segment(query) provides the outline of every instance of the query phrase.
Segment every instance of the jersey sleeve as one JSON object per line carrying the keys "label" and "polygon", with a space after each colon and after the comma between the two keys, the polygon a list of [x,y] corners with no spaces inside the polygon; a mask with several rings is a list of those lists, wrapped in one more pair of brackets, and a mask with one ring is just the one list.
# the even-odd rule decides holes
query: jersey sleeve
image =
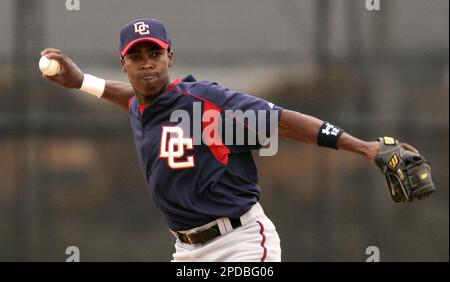
{"label": "jersey sleeve", "polygon": [[[209,83],[205,91],[206,99],[210,101],[222,109],[222,137],[225,142],[232,150],[236,152],[258,149],[267,143],[269,138],[276,132],[283,108],[265,100],[248,94],[233,91],[215,83]],[[233,120],[233,134],[231,139],[231,130],[230,121]],[[228,143],[232,140],[232,144]]]}

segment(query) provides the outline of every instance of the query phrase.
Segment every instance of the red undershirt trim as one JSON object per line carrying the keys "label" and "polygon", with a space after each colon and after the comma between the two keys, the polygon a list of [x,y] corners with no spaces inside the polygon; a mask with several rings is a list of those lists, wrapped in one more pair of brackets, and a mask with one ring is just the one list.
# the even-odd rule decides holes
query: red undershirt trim
{"label": "red undershirt trim", "polygon": [[145,104],[141,105],[143,104],[138,104],[139,110],[141,115],[142,115],[144,110],[149,106],[149,104]]}

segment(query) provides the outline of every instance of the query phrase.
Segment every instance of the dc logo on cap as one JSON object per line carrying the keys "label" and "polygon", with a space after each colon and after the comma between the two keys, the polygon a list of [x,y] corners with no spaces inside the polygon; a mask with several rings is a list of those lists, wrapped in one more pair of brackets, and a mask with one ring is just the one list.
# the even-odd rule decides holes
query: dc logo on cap
{"label": "dc logo on cap", "polygon": [[135,33],[140,33],[138,34],[143,35],[150,34],[149,29],[150,28],[149,25],[145,24],[145,22],[136,22],[138,23],[134,23]]}

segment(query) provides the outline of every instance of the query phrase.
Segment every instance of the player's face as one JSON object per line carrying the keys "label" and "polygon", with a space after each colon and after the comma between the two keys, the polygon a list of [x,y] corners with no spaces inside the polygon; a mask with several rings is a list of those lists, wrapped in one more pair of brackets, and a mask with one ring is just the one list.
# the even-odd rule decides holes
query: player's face
{"label": "player's face", "polygon": [[157,45],[151,42],[140,42],[131,48],[129,52],[124,57],[122,61],[123,69],[128,75],[130,82],[139,98],[139,101],[143,101],[148,100],[166,90],[170,83],[169,69],[171,65],[173,55],[172,52],[162,49]]}

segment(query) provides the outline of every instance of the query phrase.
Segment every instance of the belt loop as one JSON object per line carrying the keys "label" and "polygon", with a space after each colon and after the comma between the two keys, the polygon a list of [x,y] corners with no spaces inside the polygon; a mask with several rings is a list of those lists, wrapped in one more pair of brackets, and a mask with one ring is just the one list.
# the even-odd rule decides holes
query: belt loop
{"label": "belt loop", "polygon": [[221,235],[222,235],[227,233],[227,229],[224,218],[220,218],[215,221],[217,222]]}
{"label": "belt loop", "polygon": [[224,225],[227,231],[228,232],[229,232],[233,231],[233,227],[229,218],[225,218],[223,219],[224,221]]}
{"label": "belt loop", "polygon": [[194,243],[192,240],[191,236],[189,235],[191,234],[186,234],[185,238],[186,238],[189,244],[193,245]]}
{"label": "belt loop", "polygon": [[176,231],[172,231],[170,228],[169,230],[175,238],[176,240],[180,240],[179,235]]}

